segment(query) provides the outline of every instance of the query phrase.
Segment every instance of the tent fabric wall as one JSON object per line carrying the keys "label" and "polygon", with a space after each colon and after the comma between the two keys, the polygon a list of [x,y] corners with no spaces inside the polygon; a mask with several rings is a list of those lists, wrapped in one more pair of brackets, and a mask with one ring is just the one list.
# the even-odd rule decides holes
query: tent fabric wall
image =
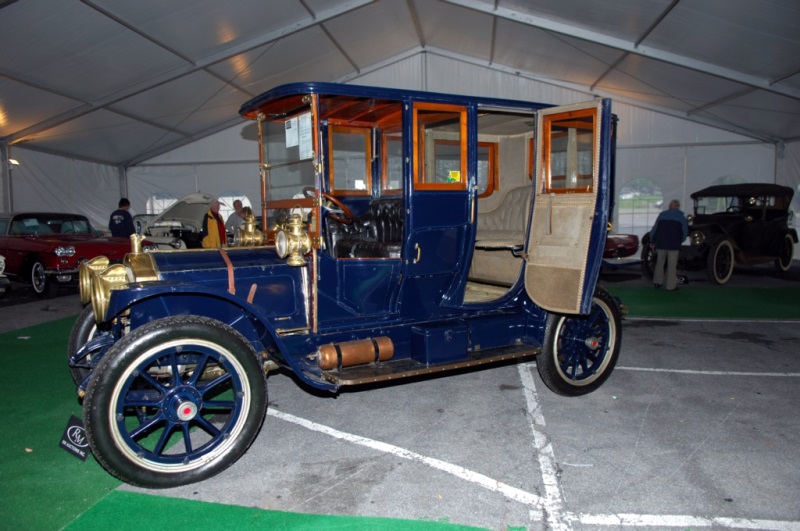
{"label": "tent fabric wall", "polygon": [[128,188],[134,208],[137,212],[144,213],[148,198],[157,193],[166,194],[178,199],[190,193],[201,191],[218,197],[232,190],[236,190],[247,196],[253,205],[260,205],[260,183],[258,169],[257,127],[254,122],[244,122],[235,126],[152,159],[146,163],[127,169]]}
{"label": "tent fabric wall", "polygon": [[253,205],[260,205],[260,184],[257,161],[242,163],[225,162],[217,164],[211,163],[137,167],[129,169],[127,179],[132,208],[138,213],[146,213],[146,205],[149,198],[155,194],[165,194],[177,199],[194,192],[204,192],[218,197],[228,192],[235,191],[248,197]]}
{"label": "tent fabric wall", "polygon": [[87,216],[96,229],[106,230],[110,213],[116,209],[122,192],[120,168],[47,154],[22,148],[14,147],[11,151],[11,156],[21,164],[13,167],[11,174],[9,205],[12,211],[46,211],[79,213]]}
{"label": "tent fabric wall", "polygon": [[795,190],[794,201],[794,209],[796,214],[800,212],[800,182],[800,141],[787,144],[784,148],[782,155],[779,159],[779,176],[778,183],[791,187]]}

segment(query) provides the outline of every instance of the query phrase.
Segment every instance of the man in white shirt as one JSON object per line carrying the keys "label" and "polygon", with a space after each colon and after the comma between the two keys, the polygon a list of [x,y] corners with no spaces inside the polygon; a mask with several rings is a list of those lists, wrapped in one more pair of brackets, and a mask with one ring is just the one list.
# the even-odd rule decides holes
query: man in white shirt
{"label": "man in white shirt", "polygon": [[229,234],[234,234],[237,229],[241,228],[244,222],[243,206],[241,200],[236,199],[233,204],[234,210],[228,218],[225,224],[226,232]]}

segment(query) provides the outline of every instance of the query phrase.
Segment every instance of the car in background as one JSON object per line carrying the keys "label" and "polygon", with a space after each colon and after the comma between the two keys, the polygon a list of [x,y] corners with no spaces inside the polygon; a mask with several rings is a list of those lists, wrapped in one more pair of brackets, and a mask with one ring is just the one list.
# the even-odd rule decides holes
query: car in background
{"label": "car in background", "polygon": [[4,273],[5,267],[5,260],[4,256],[0,255],[0,298],[10,291],[10,282]]}
{"label": "car in background", "polygon": [[136,227],[138,222],[142,226],[144,226],[157,216],[157,214],[136,214],[132,216],[133,222]]}
{"label": "car in background", "polygon": [[79,265],[82,261],[101,256],[107,257],[111,263],[120,262],[131,249],[131,243],[129,239],[98,236],[88,219],[84,215],[65,213],[23,212],[25,213],[0,214],[0,252],[5,258],[5,274],[11,278],[31,285],[38,297],[47,298],[56,296],[60,286],[77,286]]}
{"label": "car in background", "polygon": [[145,244],[147,250],[168,250],[202,248],[202,239],[200,235],[203,219],[215,197],[205,193],[197,192],[188,195],[175,202],[161,213],[148,219],[143,219],[137,215],[134,220],[137,232],[143,235],[149,244]]}
{"label": "car in background", "polygon": [[639,248],[639,239],[637,235],[633,234],[618,234],[609,232],[606,237],[606,241],[603,256],[604,259],[619,259],[631,257],[636,254]]}
{"label": "car in background", "polygon": [[[798,242],[797,231],[791,227],[793,214],[790,208],[793,195],[793,188],[769,183],[744,183],[729,185],[715,185],[690,194],[694,204],[692,215],[687,216],[689,223],[689,245],[682,245],[679,256],[679,270],[706,270],[709,280],[718,285],[725,285],[732,276],[735,264],[748,265],[772,261],[779,272],[787,272],[792,266],[794,245]],[[649,245],[649,234],[642,239],[643,274],[652,278],[655,261],[655,253]]]}

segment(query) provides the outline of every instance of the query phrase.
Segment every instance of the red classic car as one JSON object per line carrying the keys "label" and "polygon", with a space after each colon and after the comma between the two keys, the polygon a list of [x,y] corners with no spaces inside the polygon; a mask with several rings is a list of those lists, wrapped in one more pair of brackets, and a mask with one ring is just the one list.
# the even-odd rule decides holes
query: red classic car
{"label": "red classic car", "polygon": [[639,239],[637,235],[631,234],[624,234],[608,233],[607,236],[603,256],[604,259],[611,259],[626,258],[636,254],[639,247]]}
{"label": "red classic car", "polygon": [[76,286],[78,282],[78,271],[80,262],[102,255],[108,257],[111,262],[121,261],[132,248],[129,239],[98,236],[85,216],[65,213],[50,213],[26,212],[10,214],[0,214],[0,252],[6,259],[6,273],[10,278],[31,284],[37,295],[46,299],[56,295],[60,286]]}

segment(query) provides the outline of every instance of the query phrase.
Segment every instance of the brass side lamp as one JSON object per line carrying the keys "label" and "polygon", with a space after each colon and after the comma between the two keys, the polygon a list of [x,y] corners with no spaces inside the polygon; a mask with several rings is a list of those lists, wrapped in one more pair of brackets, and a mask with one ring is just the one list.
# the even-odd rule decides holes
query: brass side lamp
{"label": "brass side lamp", "polygon": [[288,255],[287,264],[291,266],[302,266],[306,264],[306,259],[302,256],[311,251],[311,241],[305,229],[305,225],[300,214],[292,214],[284,226],[279,227],[276,233],[275,238],[276,250],[279,257],[285,259]]}

